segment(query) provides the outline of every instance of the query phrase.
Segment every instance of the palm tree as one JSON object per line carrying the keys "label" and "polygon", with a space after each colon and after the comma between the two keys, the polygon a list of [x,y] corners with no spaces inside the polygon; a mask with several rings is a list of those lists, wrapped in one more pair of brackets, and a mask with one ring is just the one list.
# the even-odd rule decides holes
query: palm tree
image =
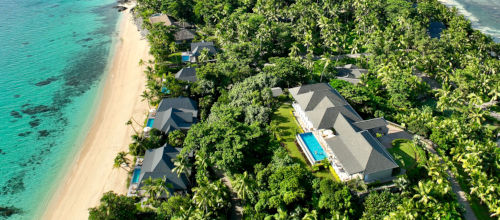
{"label": "palm tree", "polygon": [[253,180],[248,174],[246,170],[243,174],[239,174],[235,176],[235,178],[232,182],[233,189],[236,193],[238,197],[244,201],[248,199],[252,199],[254,191],[253,186]]}
{"label": "palm tree", "polygon": [[197,208],[202,211],[206,214],[222,209],[226,208],[230,205],[228,199],[229,195],[227,189],[224,184],[220,181],[209,182],[209,180],[205,178],[204,180],[200,182],[198,187],[193,188],[193,201]]}
{"label": "palm tree", "polygon": [[316,210],[313,210],[311,211],[307,213],[306,213],[302,219],[303,220],[317,220],[318,218],[318,214]]}
{"label": "palm tree", "polygon": [[166,193],[167,197],[169,197],[170,193],[167,188],[171,188],[173,187],[171,183],[167,183],[165,176],[164,178],[160,178],[152,179],[152,177],[147,178],[149,179],[144,180],[144,186],[142,186],[142,189],[146,191],[146,193],[151,199],[156,200],[161,197],[162,193]]}
{"label": "palm tree", "polygon": [[289,56],[293,59],[297,61],[299,57],[299,54],[300,50],[296,44],[295,42],[290,49],[290,51]]}
{"label": "palm tree", "polygon": [[320,80],[321,83],[322,81],[322,79],[325,72],[328,68],[331,63],[331,58],[330,54],[326,53],[325,53],[321,56],[321,60],[324,64],[323,69],[321,73]]}
{"label": "palm tree", "polygon": [[421,181],[419,181],[418,185],[414,187],[414,189],[416,192],[416,194],[412,197],[415,199],[419,199],[419,202],[425,204],[423,205],[427,205],[430,201],[437,202],[437,200],[433,198],[430,194],[433,188],[434,187],[430,184],[425,184]]}
{"label": "palm tree", "polygon": [[132,120],[130,119],[124,124],[128,126],[129,125],[132,127],[136,135],[138,134],[138,133],[134,126],[133,127]]}
{"label": "palm tree", "polygon": [[128,153],[122,151],[118,153],[114,160],[114,168],[118,168],[121,167],[126,170],[122,165],[125,164],[126,166],[126,167],[130,168],[129,165],[130,162],[128,158],[126,158],[126,157]]}
{"label": "palm tree", "polygon": [[146,90],[145,89],[141,95],[142,99],[141,101],[147,101],[148,107],[150,110],[151,108],[150,102],[151,104],[153,97],[154,99],[154,96]]}
{"label": "palm tree", "polygon": [[207,62],[209,58],[209,50],[205,48],[201,51],[201,52],[197,59],[198,59],[198,62],[203,63]]}
{"label": "palm tree", "polygon": [[175,168],[171,170],[177,174],[179,178],[182,172],[183,173],[187,174],[187,171],[190,166],[187,162],[187,160],[183,157],[177,157],[177,158],[173,160]]}

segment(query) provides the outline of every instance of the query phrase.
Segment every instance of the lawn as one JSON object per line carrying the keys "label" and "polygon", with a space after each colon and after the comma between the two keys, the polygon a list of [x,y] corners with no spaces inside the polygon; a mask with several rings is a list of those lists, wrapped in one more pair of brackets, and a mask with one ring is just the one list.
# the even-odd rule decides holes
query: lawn
{"label": "lawn", "polygon": [[[312,170],[305,158],[302,154],[298,147],[295,143],[295,138],[297,134],[303,132],[292,113],[293,107],[289,104],[283,104],[274,114],[272,118],[271,126],[275,127],[276,135],[277,139],[284,144],[290,156],[302,165],[308,169]],[[323,169],[323,170],[315,172],[314,171],[314,175],[318,177],[334,179],[335,180],[340,181],[336,174],[335,175],[331,173],[327,170]]]}
{"label": "lawn", "polygon": [[400,167],[407,170],[414,167],[418,161],[425,161],[425,152],[421,149],[416,147],[412,144],[410,140],[398,139],[393,141],[393,147],[388,150],[394,158]]}

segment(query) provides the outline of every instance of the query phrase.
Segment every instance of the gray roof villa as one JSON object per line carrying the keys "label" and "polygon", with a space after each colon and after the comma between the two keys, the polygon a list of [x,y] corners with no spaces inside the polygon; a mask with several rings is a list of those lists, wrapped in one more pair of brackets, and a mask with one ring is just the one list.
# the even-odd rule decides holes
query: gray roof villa
{"label": "gray roof villa", "polygon": [[297,120],[301,126],[306,132],[302,134],[297,135],[297,141],[311,164],[314,164],[321,160],[327,158],[341,180],[345,181],[354,178],[360,178],[367,182],[379,180],[383,181],[391,178],[394,169],[399,167],[392,157],[374,135],[377,133],[385,134],[387,131],[387,122],[382,118],[377,118],[368,120],[364,120],[348,103],[338,92],[325,83],[320,83],[316,84],[306,85],[288,89],[295,100],[293,104]]}
{"label": "gray roof villa", "polygon": [[186,29],[182,28],[174,34],[175,41],[178,43],[186,42],[191,41],[195,38],[196,34],[195,32],[188,29]]}
{"label": "gray roof villa", "polygon": [[162,132],[167,133],[171,131],[179,129],[186,130],[190,128],[192,124],[196,123],[198,114],[197,103],[191,99],[186,97],[178,97],[176,98],[166,98],[161,101],[156,111],[154,121],[152,127],[162,131]]}
{"label": "gray roof villa", "polygon": [[196,68],[194,67],[186,67],[182,69],[175,74],[175,78],[182,81],[195,82],[197,81],[196,74]]}
{"label": "gray roof villa", "polygon": [[209,55],[214,55],[217,53],[217,49],[215,47],[213,42],[207,42],[201,41],[203,42],[199,42],[191,43],[191,51],[185,52],[182,53],[182,61],[185,62],[193,62],[191,63],[197,62],[197,58],[201,53],[204,50],[208,50]]}
{"label": "gray roof villa", "polygon": [[213,43],[214,42],[197,42],[195,43],[191,43],[191,52],[193,56],[198,56],[200,55],[202,50],[207,49],[209,52],[209,54],[213,55],[217,53],[217,51]]}
{"label": "gray roof villa", "polygon": [[[159,148],[147,150],[141,164],[140,164],[135,168],[131,182],[131,190],[129,190],[129,195],[133,195],[137,193],[137,189],[140,195],[144,193],[141,189],[144,185],[144,181],[149,178],[156,179],[158,178],[165,179],[165,182],[171,184],[171,188],[167,186],[167,188],[172,196],[176,192],[185,192],[189,186],[189,182],[187,176],[183,173],[180,175],[172,171],[175,167],[173,161],[180,152],[180,148],[175,148],[166,144]],[[164,193],[162,197],[167,196]]]}

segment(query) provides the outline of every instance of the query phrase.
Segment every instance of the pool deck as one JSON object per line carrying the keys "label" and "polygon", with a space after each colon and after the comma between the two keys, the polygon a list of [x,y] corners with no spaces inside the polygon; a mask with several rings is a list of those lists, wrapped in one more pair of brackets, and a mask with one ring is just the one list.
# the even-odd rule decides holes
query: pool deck
{"label": "pool deck", "polygon": [[136,169],[140,169],[142,168],[143,158],[140,158],[138,157],[132,173],[132,178],[131,176],[130,181],[129,188],[127,194],[128,197],[135,196],[137,195],[137,191],[138,189],[139,183],[133,183],[134,175],[134,173]]}
{"label": "pool deck", "polygon": [[[341,181],[347,181],[355,177],[350,175],[343,169],[343,168],[340,162],[336,157],[326,142],[325,139],[321,133],[321,130],[307,129],[306,123],[302,121],[302,119],[294,110],[293,114],[300,127],[304,130],[304,134],[305,133],[311,132],[320,145],[323,150],[326,154],[326,156],[335,172]],[[297,138],[297,142],[302,150],[306,156],[310,164],[313,165],[317,162],[307,148],[300,138],[300,134],[298,134],[296,138]]]}

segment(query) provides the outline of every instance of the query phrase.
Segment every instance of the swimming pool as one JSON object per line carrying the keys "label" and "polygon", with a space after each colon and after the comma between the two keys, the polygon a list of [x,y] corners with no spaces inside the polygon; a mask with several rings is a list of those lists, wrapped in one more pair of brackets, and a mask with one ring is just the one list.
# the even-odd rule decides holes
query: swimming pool
{"label": "swimming pool", "polygon": [[321,146],[313,134],[314,133],[309,132],[307,133],[300,134],[301,139],[302,139],[306,146],[309,152],[313,157],[315,161],[320,161],[326,158],[326,154],[323,150]]}
{"label": "swimming pool", "polygon": [[142,169],[138,168],[135,168],[134,171],[132,179],[132,183],[137,183],[139,179],[140,174],[140,170]]}
{"label": "swimming pool", "polygon": [[151,127],[149,128],[153,127],[153,122],[154,124],[155,120],[154,118],[148,118],[148,124],[147,122],[146,127]]}
{"label": "swimming pool", "polygon": [[154,118],[149,118],[147,122],[147,127],[152,127],[154,123]]}
{"label": "swimming pool", "polygon": [[189,60],[189,56],[182,56],[182,62],[188,62]]}

